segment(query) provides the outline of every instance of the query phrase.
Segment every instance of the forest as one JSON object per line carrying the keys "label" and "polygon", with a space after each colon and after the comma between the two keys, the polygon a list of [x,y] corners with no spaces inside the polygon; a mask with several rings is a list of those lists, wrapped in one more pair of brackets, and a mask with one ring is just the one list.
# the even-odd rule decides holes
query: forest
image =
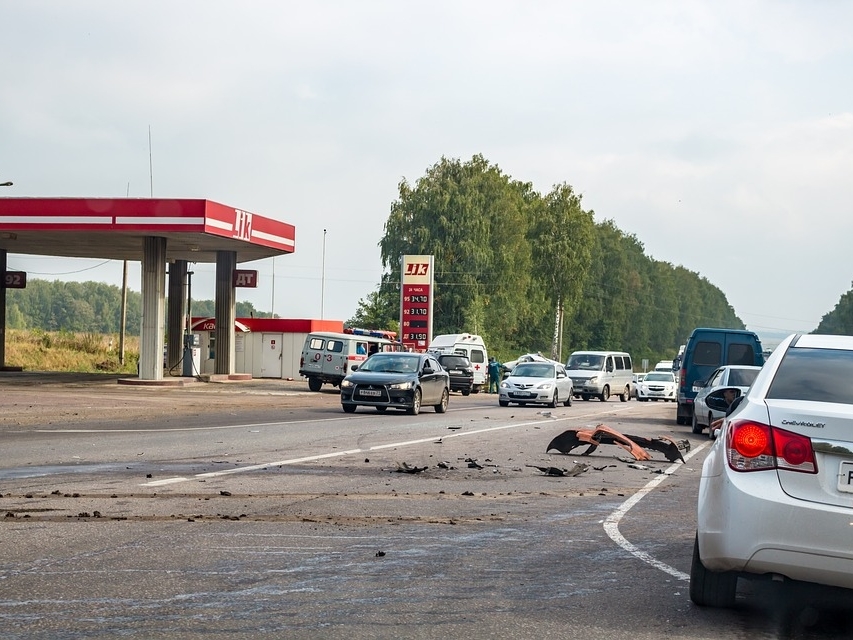
{"label": "forest", "polygon": [[671,359],[693,329],[699,326],[745,328],[721,290],[696,272],[648,257],[640,240],[621,231],[612,220],[596,221],[594,212],[583,208],[582,198],[569,184],[557,184],[545,195],[535,192],[531,184],[514,180],[478,154],[467,162],[443,158],[413,185],[402,180],[379,243],[384,273],[381,282],[359,305],[351,322],[358,326],[392,326],[399,321],[400,256],[424,254],[435,258],[434,334],[464,332],[482,334],[492,353],[514,355],[537,350],[563,361],[576,349],[617,349],[631,352],[635,361]]}
{"label": "forest", "polygon": [[[44,331],[60,331],[74,333],[118,334],[121,329],[122,290],[118,286],[97,282],[70,282],[29,279],[25,289],[10,289],[6,291],[6,324],[9,329],[32,329]],[[130,335],[139,335],[141,328],[142,297],[140,292],[127,290],[125,332]],[[214,317],[214,300],[193,300],[191,312],[194,317]],[[270,317],[270,313],[258,312],[250,302],[237,302],[236,317]]]}

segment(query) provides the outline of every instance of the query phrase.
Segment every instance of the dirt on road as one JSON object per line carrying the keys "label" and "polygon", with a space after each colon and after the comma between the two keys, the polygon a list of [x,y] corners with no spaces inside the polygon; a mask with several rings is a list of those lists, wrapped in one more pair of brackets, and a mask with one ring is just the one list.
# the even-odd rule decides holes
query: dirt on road
{"label": "dirt on road", "polygon": [[219,411],[237,405],[258,409],[337,404],[339,396],[337,388],[326,386],[319,392],[310,392],[304,380],[256,379],[225,382],[207,382],[191,378],[168,380],[163,385],[122,384],[123,375],[38,372],[0,372],[0,428],[97,420],[122,419],[126,420],[147,419],[161,415],[195,415]]}

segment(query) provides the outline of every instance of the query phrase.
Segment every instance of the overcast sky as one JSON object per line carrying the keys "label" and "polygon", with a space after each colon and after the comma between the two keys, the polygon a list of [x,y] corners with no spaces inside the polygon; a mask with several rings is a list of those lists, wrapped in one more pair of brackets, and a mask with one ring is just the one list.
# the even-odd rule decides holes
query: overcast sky
{"label": "overcast sky", "polygon": [[[238,290],[238,298],[284,317],[348,319],[377,284],[381,273],[378,244],[400,180],[414,184],[441,156],[467,161],[476,153],[543,194],[564,181],[583,195],[583,205],[639,239],[649,256],[695,271],[722,290],[747,327],[760,331],[812,330],[853,283],[853,3],[838,1],[505,1],[188,1],[0,1],[0,182],[14,181],[0,196],[205,198],[296,225],[295,254],[241,265],[260,270],[260,288]],[[121,263],[8,255],[8,269],[27,271],[30,278],[121,282]],[[194,265],[193,297],[212,300],[214,265]],[[130,287],[139,291],[139,264],[133,264]]]}

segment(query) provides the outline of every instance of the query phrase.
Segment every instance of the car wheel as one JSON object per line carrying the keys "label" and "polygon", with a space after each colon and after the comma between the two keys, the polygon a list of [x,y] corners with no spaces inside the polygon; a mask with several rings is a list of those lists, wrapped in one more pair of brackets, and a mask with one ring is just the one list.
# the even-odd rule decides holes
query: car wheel
{"label": "car wheel", "polygon": [[630,389],[627,385],[619,398],[621,402],[628,402],[630,398]]}
{"label": "car wheel", "polygon": [[465,396],[469,396],[471,393],[471,389],[467,389],[462,391],[462,395]]}
{"label": "car wheel", "polygon": [[418,415],[420,411],[421,401],[421,389],[415,389],[412,401],[412,406],[407,409],[407,413],[410,415]]}
{"label": "car wheel", "polygon": [[386,412],[387,408],[386,406],[376,406],[375,408],[377,412],[382,413]]}
{"label": "car wheel", "polygon": [[353,404],[342,404],[343,411],[346,413],[353,413],[356,411],[357,405]]}
{"label": "car wheel", "polygon": [[698,534],[694,541],[694,547],[690,575],[690,585],[689,590],[691,599],[695,604],[702,606],[726,608],[734,606],[735,602],[737,583],[737,572],[712,572],[705,568],[701,561],[698,544]]}
{"label": "car wheel", "polygon": [[572,405],[572,393],[569,393],[566,399],[563,404],[567,407]]}
{"label": "car wheel", "polygon": [[699,424],[696,416],[694,411],[692,419],[692,433],[697,434],[701,434],[703,430],[703,425]]}
{"label": "car wheel", "polygon": [[582,394],[582,396],[581,396],[583,401],[588,401],[590,400],[590,396],[587,394]]}
{"label": "car wheel", "polygon": [[502,407],[508,407],[510,403],[507,401],[503,400],[499,400],[499,405]]}
{"label": "car wheel", "polygon": [[605,402],[609,400],[610,396],[610,390],[609,386],[605,385],[605,386],[602,391],[602,392],[598,397],[601,402]]}
{"label": "car wheel", "polygon": [[447,389],[443,389],[442,395],[440,403],[434,406],[435,412],[438,413],[445,413],[447,410],[449,399],[449,394]]}
{"label": "car wheel", "polygon": [[550,403],[548,403],[548,406],[552,408],[557,408],[557,407],[559,403],[559,395],[557,390],[555,388],[554,393],[552,399]]}
{"label": "car wheel", "polygon": [[308,384],[309,390],[313,392],[317,392],[321,390],[322,385],[322,381],[320,379],[313,377],[308,378]]}

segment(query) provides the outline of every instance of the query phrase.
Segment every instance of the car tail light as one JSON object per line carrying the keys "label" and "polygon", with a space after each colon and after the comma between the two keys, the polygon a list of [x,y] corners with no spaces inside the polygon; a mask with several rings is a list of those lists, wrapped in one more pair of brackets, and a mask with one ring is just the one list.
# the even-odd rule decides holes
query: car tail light
{"label": "car tail light", "polygon": [[727,435],[727,456],[730,467],[736,471],[754,471],[780,469],[809,473],[817,473],[817,465],[810,439],[802,435],[760,423],[746,420],[732,420]]}

